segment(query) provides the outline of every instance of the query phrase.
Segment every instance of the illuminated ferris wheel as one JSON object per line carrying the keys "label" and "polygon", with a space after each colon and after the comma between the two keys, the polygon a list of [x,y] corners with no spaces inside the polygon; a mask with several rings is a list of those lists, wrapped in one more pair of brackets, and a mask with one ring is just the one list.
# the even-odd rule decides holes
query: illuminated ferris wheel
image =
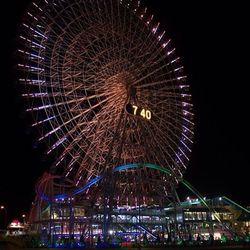
{"label": "illuminated ferris wheel", "polygon": [[[19,64],[22,74],[19,82],[24,85],[26,90],[23,96],[28,98],[30,106],[27,111],[32,113],[34,118],[33,126],[38,127],[41,135],[39,141],[47,140],[48,146],[47,154],[53,154],[57,156],[53,167],[59,175],[71,181],[78,188],[93,178],[102,175],[108,175],[118,166],[136,163],[141,164],[142,168],[130,168],[115,173],[116,193],[121,202],[129,197],[131,204],[141,194],[146,202],[152,201],[161,194],[169,195],[182,177],[189,161],[193,136],[192,107],[186,76],[170,40],[154,19],[138,1],[123,0],[36,0],[30,6],[22,23],[21,44],[19,51],[22,58]],[[170,169],[171,174],[165,175],[155,169],[143,167],[143,163],[149,163]]]}

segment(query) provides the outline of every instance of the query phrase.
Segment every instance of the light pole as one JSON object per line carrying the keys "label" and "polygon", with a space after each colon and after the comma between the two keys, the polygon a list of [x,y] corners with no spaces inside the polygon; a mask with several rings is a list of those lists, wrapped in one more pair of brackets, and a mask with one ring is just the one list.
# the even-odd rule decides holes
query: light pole
{"label": "light pole", "polygon": [[24,214],[22,215],[23,221],[24,226],[26,223],[26,215]]}
{"label": "light pole", "polygon": [[3,205],[1,205],[0,208],[0,210],[4,211],[5,215],[4,216],[4,228],[5,226],[7,230],[7,210],[5,206]]}

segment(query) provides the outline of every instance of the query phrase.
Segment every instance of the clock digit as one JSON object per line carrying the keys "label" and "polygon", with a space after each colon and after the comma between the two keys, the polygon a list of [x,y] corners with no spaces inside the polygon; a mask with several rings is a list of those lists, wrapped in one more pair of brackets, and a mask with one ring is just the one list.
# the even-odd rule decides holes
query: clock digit
{"label": "clock digit", "polygon": [[149,120],[151,119],[151,111],[150,110],[146,110],[146,119]]}
{"label": "clock digit", "polygon": [[145,109],[143,108],[140,114],[144,119],[146,115]]}
{"label": "clock digit", "polygon": [[134,115],[136,115],[138,107],[134,105],[132,106],[134,110]]}

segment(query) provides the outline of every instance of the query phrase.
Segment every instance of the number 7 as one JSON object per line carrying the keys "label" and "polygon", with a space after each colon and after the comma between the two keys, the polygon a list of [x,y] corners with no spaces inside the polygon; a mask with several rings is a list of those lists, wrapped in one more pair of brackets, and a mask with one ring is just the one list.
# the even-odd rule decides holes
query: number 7
{"label": "number 7", "polygon": [[134,110],[134,115],[136,115],[138,107],[134,105],[132,106]]}

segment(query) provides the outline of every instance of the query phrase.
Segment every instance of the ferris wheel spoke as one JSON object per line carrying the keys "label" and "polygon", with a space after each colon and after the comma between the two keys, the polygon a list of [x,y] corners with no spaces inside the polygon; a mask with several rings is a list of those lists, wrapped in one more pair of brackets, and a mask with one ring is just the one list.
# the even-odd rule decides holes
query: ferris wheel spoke
{"label": "ferris wheel spoke", "polygon": [[[135,20],[134,15],[135,14],[130,11],[128,15],[129,15],[129,18],[128,25],[125,25],[123,22],[123,27],[125,27],[122,29],[123,35],[123,40],[122,47],[127,48],[126,51],[126,52],[123,56],[120,52],[120,58],[124,57],[128,59],[129,60],[131,65],[135,64],[134,63],[132,58],[132,54],[133,48],[136,48],[136,52],[138,49],[139,44],[134,42],[135,41],[136,33],[138,36],[137,25],[139,24],[135,25],[133,24]],[[124,22],[127,9],[125,6],[125,11],[123,21]],[[119,51],[122,52],[122,50]],[[132,45],[135,44],[134,46]],[[132,28],[133,26],[133,30]]]}
{"label": "ferris wheel spoke", "polygon": [[[154,125],[154,124],[152,125],[156,128],[158,128],[156,129],[160,131],[158,131],[157,135],[159,135],[158,140],[155,141],[159,142],[163,140],[163,139],[169,141],[171,141],[174,145],[178,147],[178,145],[174,142],[175,141],[170,138],[172,137],[167,137],[166,139],[166,135],[160,130],[159,129],[159,127]],[[167,127],[167,129],[172,135],[178,139],[178,137],[173,133],[171,129],[168,129],[168,125],[166,128],[165,126],[165,130]],[[170,147],[173,152],[174,154],[175,152],[175,150],[171,147],[170,143],[168,146]],[[150,137],[154,138],[156,137],[153,132],[151,136],[149,137],[152,138]],[[171,154],[168,154],[171,159],[173,158],[169,155]],[[183,162],[180,160],[183,165],[185,166]],[[160,142],[159,145],[161,145]],[[176,157],[179,158],[179,156]],[[163,151],[164,153],[164,148]]]}
{"label": "ferris wheel spoke", "polygon": [[165,64],[161,66],[149,73],[139,79],[134,82],[134,86],[135,85],[141,82],[152,75],[156,74],[157,72],[165,68],[167,66]]}
{"label": "ferris wheel spoke", "polygon": [[[173,130],[174,129],[176,132],[177,130],[179,134],[180,133],[182,137],[181,136],[180,142],[183,146],[185,150],[186,149],[189,152],[191,152],[191,150],[188,144],[186,143],[192,144],[193,142],[190,138],[190,137],[186,135],[182,127],[181,129],[179,126],[173,127],[169,122],[168,124],[170,128],[171,126]],[[185,141],[188,140],[188,142]]]}
{"label": "ferris wheel spoke", "polygon": [[[176,126],[173,125],[174,120],[173,122],[167,122],[167,125],[173,129],[169,129],[169,131],[177,138],[175,139],[179,139],[180,138],[176,136],[172,131],[177,131],[183,135],[189,142],[193,143],[190,138],[186,135],[187,127],[183,126],[184,125],[180,122],[176,122]],[[168,121],[171,121],[173,119],[172,116],[168,115],[166,115],[164,119],[165,122],[166,118],[167,118]],[[181,138],[180,141],[185,147],[186,148],[191,152],[191,149],[187,146],[186,142],[185,144]],[[159,116],[157,117],[159,121],[163,120]],[[158,122],[160,123],[158,124],[162,124],[162,122]],[[160,126],[159,126],[160,128],[162,127]]]}
{"label": "ferris wheel spoke", "polygon": [[[148,147],[148,151],[147,149],[146,152],[150,152],[150,148],[149,145],[151,145],[153,141],[154,147],[158,148],[159,142],[160,141],[157,141],[153,130],[151,130],[147,127],[143,121],[139,121],[140,125],[146,133],[147,135],[148,133],[148,141],[144,143],[145,147]],[[158,162],[162,162],[161,161],[158,156],[160,154],[153,154],[153,156],[149,155],[145,157],[149,158],[149,160],[147,161],[156,163]],[[165,150],[160,147],[159,148],[162,156],[166,154],[164,152]],[[164,160],[165,162],[166,160],[166,165],[170,167],[171,167],[169,162],[168,161],[166,157]],[[167,154],[168,156],[168,151]],[[152,158],[154,159],[151,159]]]}
{"label": "ferris wheel spoke", "polygon": [[[145,51],[152,51],[151,53],[147,55],[147,54],[140,54],[136,57],[134,58],[138,61],[142,61],[143,62],[141,66],[142,69],[147,68],[151,68],[153,64],[154,65],[164,64],[167,58],[167,54],[165,52],[162,48],[160,49],[156,49],[151,47],[152,45],[148,48],[145,48]],[[153,42],[152,43],[153,45]]]}
{"label": "ferris wheel spoke", "polygon": [[[81,130],[81,133],[78,137],[78,139],[76,138],[77,141],[81,141],[79,140],[81,139],[83,134],[87,132],[88,131]],[[69,146],[72,148],[74,144],[73,143]],[[64,151],[68,151],[70,149],[68,148]],[[87,124],[86,122],[85,124]],[[83,125],[82,123],[81,125]],[[89,130],[89,132],[90,132],[90,131]]]}
{"label": "ferris wheel spoke", "polygon": [[[99,97],[102,97],[106,95],[107,94],[103,93],[102,94],[85,97],[82,97],[78,99],[74,99],[62,102],[56,103],[57,104],[52,104],[36,107],[29,109],[27,109],[27,111],[40,110],[49,108],[58,107],[62,105],[68,105],[74,103],[79,103],[85,101],[92,100],[90,99],[95,99]],[[107,97],[106,101],[108,99]]]}
{"label": "ferris wheel spoke", "polygon": [[67,126],[66,125],[71,123],[78,118],[89,112],[93,109],[96,108],[106,101],[112,97],[109,97],[93,106],[88,109],[85,110],[81,112],[77,115],[67,121],[56,128],[53,129],[53,130],[46,134],[38,140],[41,140],[54,133],[63,127]]}
{"label": "ferris wheel spoke", "polygon": [[[67,130],[67,134],[66,132],[62,138],[59,137],[58,141],[50,148],[56,149],[54,148],[58,146],[63,142],[66,140],[70,140],[68,138],[72,137],[72,134],[77,130],[79,130],[79,127],[78,126],[74,126],[71,130]],[[44,136],[38,139],[39,141],[42,140],[48,136],[52,134],[57,132],[57,131],[62,128],[61,127],[57,127],[57,128],[44,135]],[[87,131],[90,129],[84,129],[82,130],[81,131],[82,135],[83,134],[90,131]],[[49,153],[51,152],[50,150]]]}
{"label": "ferris wheel spoke", "polygon": [[[166,136],[161,132],[158,137],[159,141],[163,140],[162,139],[168,139],[179,151],[180,149],[179,145],[177,145],[173,139],[170,138],[172,137],[168,137],[166,138]],[[186,169],[186,166],[182,160],[179,155],[170,144],[170,142],[168,145],[171,150],[175,156],[180,162],[185,169]],[[157,126],[154,126],[158,132],[160,132],[158,128]],[[187,159],[188,160],[189,160],[185,154],[184,155]],[[170,134],[172,131],[173,130],[169,130]],[[171,156],[172,160],[174,159]],[[175,136],[174,133],[173,136]],[[169,155],[170,157],[170,154]]]}
{"label": "ferris wheel spoke", "polygon": [[[145,83],[144,83],[137,87],[138,88],[153,87],[151,86],[161,85],[167,83],[171,83],[175,81],[178,84],[183,81],[186,77],[187,76],[179,76],[174,78],[170,78],[168,75],[170,74],[165,74],[164,77],[168,76],[167,79],[162,80],[153,82]],[[158,91],[167,90],[165,89],[170,87],[168,86],[164,86],[164,87],[157,90]],[[179,86],[177,85],[174,86],[172,85],[174,89],[181,88],[182,88],[182,85]],[[159,74],[158,77],[160,77]]]}
{"label": "ferris wheel spoke", "polygon": [[[151,57],[145,61],[141,67],[146,69],[150,68],[151,70],[152,66],[157,66],[165,62],[166,60],[166,56],[165,54],[161,55],[159,55],[159,59],[156,53],[156,55],[153,59],[151,55]],[[183,71],[183,67],[175,66],[176,67],[172,67],[166,71],[165,71],[161,74],[158,73],[157,76],[158,78],[163,77],[163,78],[167,75],[175,74],[176,76],[177,77],[178,77],[177,74],[178,73]]]}
{"label": "ferris wheel spoke", "polygon": [[[93,178],[109,171],[119,165],[140,162],[147,162],[171,169],[170,175],[164,175],[159,171],[145,167],[125,170],[114,174],[114,183],[117,187],[115,195],[121,204],[135,205],[141,202],[148,203],[160,203],[162,195],[170,196],[185,170],[190,157],[194,126],[191,100],[185,74],[175,50],[158,23],[147,12],[147,8],[143,8],[136,1],[124,0],[53,1],[43,0],[34,0],[22,25],[23,31],[19,37],[21,44],[18,51],[20,59],[19,69],[22,73],[19,81],[25,89],[22,96],[30,101],[27,111],[34,114],[35,121],[32,126],[37,126],[41,132],[40,141],[45,139],[48,143],[47,153],[56,156],[53,169],[76,186],[83,185]],[[138,105],[138,113],[128,113],[125,104]],[[105,182],[100,182],[86,192],[90,195],[100,189]],[[151,115],[149,120],[143,116],[147,110]]]}
{"label": "ferris wheel spoke", "polygon": [[[179,107],[179,109],[172,110],[174,109],[164,109],[163,107],[164,112],[166,112],[168,114],[172,114],[172,117],[179,117],[179,119],[184,121],[188,123],[189,125],[194,126],[194,123],[192,122],[193,116],[194,115],[190,112],[182,109],[182,111]],[[192,118],[187,118],[189,116]],[[170,115],[167,116],[171,117]],[[157,114],[156,115],[157,117]]]}
{"label": "ferris wheel spoke", "polygon": [[[193,131],[182,123],[181,124],[181,120],[173,119],[175,118],[169,115],[167,115],[167,118],[171,121],[172,119],[172,122],[178,125],[178,127],[179,127],[183,128],[179,131],[184,131],[185,135],[188,131],[189,134],[193,136]],[[169,123],[171,125],[170,121]],[[193,143],[192,140],[191,142]],[[190,141],[190,138],[189,139]]]}
{"label": "ferris wheel spoke", "polygon": [[[152,35],[149,31],[148,33],[148,26],[145,25],[144,24],[142,28],[141,25],[140,25],[142,21],[141,22],[140,18],[137,18],[136,23],[137,21],[138,26],[136,27],[140,27],[140,30],[137,31],[137,37],[140,42],[139,42],[136,54],[135,53],[135,58],[138,58],[138,55],[144,55],[145,52],[148,52],[147,48],[146,50],[146,45]],[[146,34],[146,39],[145,37]]]}

